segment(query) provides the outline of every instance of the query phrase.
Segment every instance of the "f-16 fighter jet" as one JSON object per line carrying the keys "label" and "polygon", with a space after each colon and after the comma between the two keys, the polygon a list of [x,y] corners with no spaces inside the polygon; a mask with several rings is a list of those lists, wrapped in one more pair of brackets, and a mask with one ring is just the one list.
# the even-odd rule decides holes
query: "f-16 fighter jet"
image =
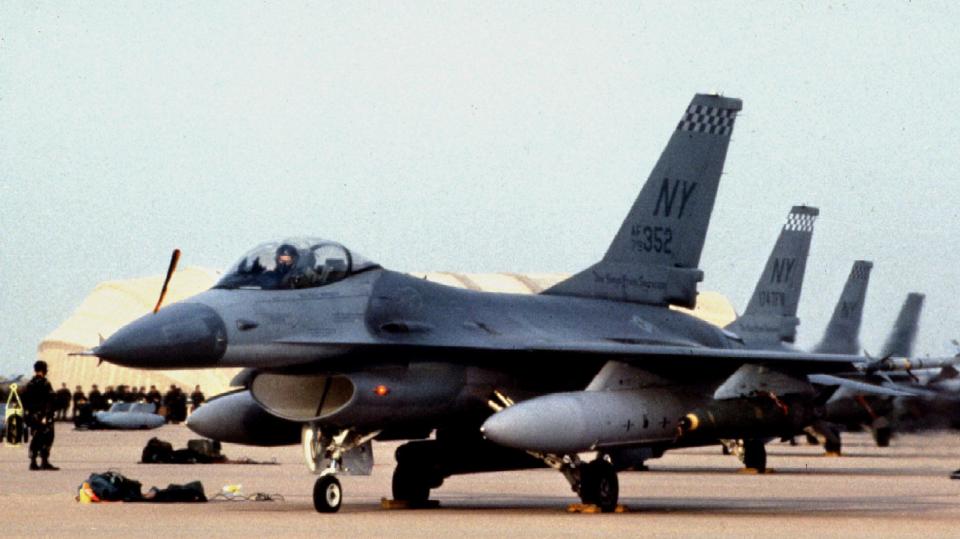
{"label": "f-16 fighter jet", "polygon": [[[90,352],[107,361],[140,369],[247,367],[237,381],[246,389],[203,405],[190,421],[196,431],[219,429],[255,443],[289,443],[291,426],[299,426],[308,467],[319,474],[313,498],[317,511],[336,512],[343,496],[338,475],[371,473],[371,440],[412,440],[398,448],[392,488],[394,499],[420,503],[450,475],[548,465],[560,470],[583,501],[611,511],[618,501],[618,481],[613,466],[603,458],[581,463],[578,451],[673,443],[680,437],[714,439],[742,435],[746,424],[756,438],[805,418],[811,387],[805,375],[851,370],[850,356],[746,349],[739,337],[667,306],[693,307],[703,275],[698,265],[740,100],[712,95],[696,95],[684,112],[667,145],[602,260],[538,295],[495,294],[451,288],[391,271],[336,242],[310,238],[263,243],[242,257],[211,290],[161,309],[126,326]],[[694,429],[683,420],[699,408],[710,412],[711,422]],[[275,432],[264,432],[266,423],[282,427]],[[756,418],[757,406],[771,415]],[[491,415],[491,403],[502,410]]]}

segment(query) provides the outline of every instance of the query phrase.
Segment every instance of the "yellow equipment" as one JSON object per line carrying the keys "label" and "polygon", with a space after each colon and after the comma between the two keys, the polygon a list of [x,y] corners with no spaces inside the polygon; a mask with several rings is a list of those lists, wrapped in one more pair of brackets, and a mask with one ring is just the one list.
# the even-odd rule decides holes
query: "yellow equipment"
{"label": "yellow equipment", "polygon": [[5,428],[4,432],[3,441],[7,447],[19,447],[26,438],[26,429],[23,406],[17,390],[17,384],[10,384],[10,393],[7,400],[4,421]]}

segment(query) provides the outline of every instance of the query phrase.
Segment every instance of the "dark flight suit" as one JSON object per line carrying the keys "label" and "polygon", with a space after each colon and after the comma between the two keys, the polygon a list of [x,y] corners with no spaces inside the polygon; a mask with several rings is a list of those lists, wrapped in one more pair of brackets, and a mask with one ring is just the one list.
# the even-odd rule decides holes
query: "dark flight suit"
{"label": "dark flight suit", "polygon": [[191,412],[196,411],[199,406],[205,401],[205,396],[200,390],[196,390],[191,393],[191,397],[192,407]]}
{"label": "dark flight suit", "polygon": [[152,388],[146,395],[146,401],[155,404],[158,410],[162,403],[162,397],[160,392],[156,388]]}
{"label": "dark flight suit", "polygon": [[61,388],[55,393],[56,405],[56,420],[66,420],[67,416],[67,412],[70,406],[71,398],[71,392],[66,388]]}
{"label": "dark flight suit", "polygon": [[72,396],[73,405],[72,409],[71,420],[76,418],[77,411],[83,402],[87,402],[87,398],[82,389],[76,389]]}
{"label": "dark flight suit", "polygon": [[[31,462],[30,469],[57,469],[49,463],[50,450],[54,441],[54,416],[56,409],[56,400],[54,391],[50,383],[44,376],[35,375],[27,385],[24,396],[24,403],[26,423],[32,433],[29,448],[29,454]],[[38,466],[36,461],[39,456],[42,465]]]}
{"label": "dark flight suit", "polygon": [[92,389],[89,395],[89,401],[94,411],[106,410],[106,401],[101,392],[97,389]]}

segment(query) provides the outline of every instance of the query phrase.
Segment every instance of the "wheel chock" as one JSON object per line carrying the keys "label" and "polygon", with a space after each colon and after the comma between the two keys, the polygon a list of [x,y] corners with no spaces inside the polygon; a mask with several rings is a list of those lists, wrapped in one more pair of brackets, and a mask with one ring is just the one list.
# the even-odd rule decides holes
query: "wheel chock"
{"label": "wheel chock", "polygon": [[762,470],[755,468],[742,468],[738,470],[738,473],[748,475],[757,475],[772,474],[776,471],[772,468],[767,468]]}
{"label": "wheel chock", "polygon": [[[594,514],[598,514],[603,512],[600,507],[594,504],[573,503],[568,505],[567,510],[568,513]],[[624,513],[628,512],[626,507],[619,503],[611,513]]]}
{"label": "wheel chock", "polygon": [[824,451],[826,452],[822,455],[825,457],[841,457],[841,452],[839,451]]}
{"label": "wheel chock", "polygon": [[431,509],[438,508],[440,505],[439,501],[435,500],[428,500],[421,502],[412,502],[405,500],[397,500],[382,498],[381,501],[381,508],[389,510],[414,509]]}

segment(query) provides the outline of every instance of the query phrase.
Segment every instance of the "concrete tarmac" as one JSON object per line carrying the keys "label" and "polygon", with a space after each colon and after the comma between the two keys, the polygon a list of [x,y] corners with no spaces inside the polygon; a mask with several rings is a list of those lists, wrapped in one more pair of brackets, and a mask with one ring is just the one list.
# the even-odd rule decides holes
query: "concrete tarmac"
{"label": "concrete tarmac", "polygon": [[[767,446],[773,474],[744,475],[736,458],[721,455],[719,447],[678,450],[650,463],[650,472],[620,473],[621,500],[630,510],[624,514],[567,514],[567,505],[578,501],[560,474],[549,469],[452,477],[431,496],[442,504],[438,509],[402,510],[380,508],[381,497],[389,496],[395,443],[374,443],[377,464],[371,477],[343,477],[344,504],[339,514],[316,514],[310,497],[315,478],[304,468],[300,447],[258,448],[224,444],[224,453],[233,460],[244,457],[278,464],[138,465],[141,450],[153,435],[183,448],[194,435],[182,425],[169,425],[153,431],[76,431],[66,424],[59,424],[51,460],[62,469],[57,472],[28,472],[25,447],[0,449],[0,534],[4,537],[232,537],[570,537],[601,536],[712,537],[960,537],[960,482],[947,476],[960,466],[960,434],[899,435],[889,448],[876,448],[867,433],[847,434],[844,438],[845,457],[822,457],[820,447],[773,442]],[[201,480],[210,497],[227,484],[241,484],[243,493],[282,494],[284,501],[214,501],[204,504],[170,504],[113,503],[82,505],[73,500],[78,487],[91,472],[116,470],[148,487]]]}

